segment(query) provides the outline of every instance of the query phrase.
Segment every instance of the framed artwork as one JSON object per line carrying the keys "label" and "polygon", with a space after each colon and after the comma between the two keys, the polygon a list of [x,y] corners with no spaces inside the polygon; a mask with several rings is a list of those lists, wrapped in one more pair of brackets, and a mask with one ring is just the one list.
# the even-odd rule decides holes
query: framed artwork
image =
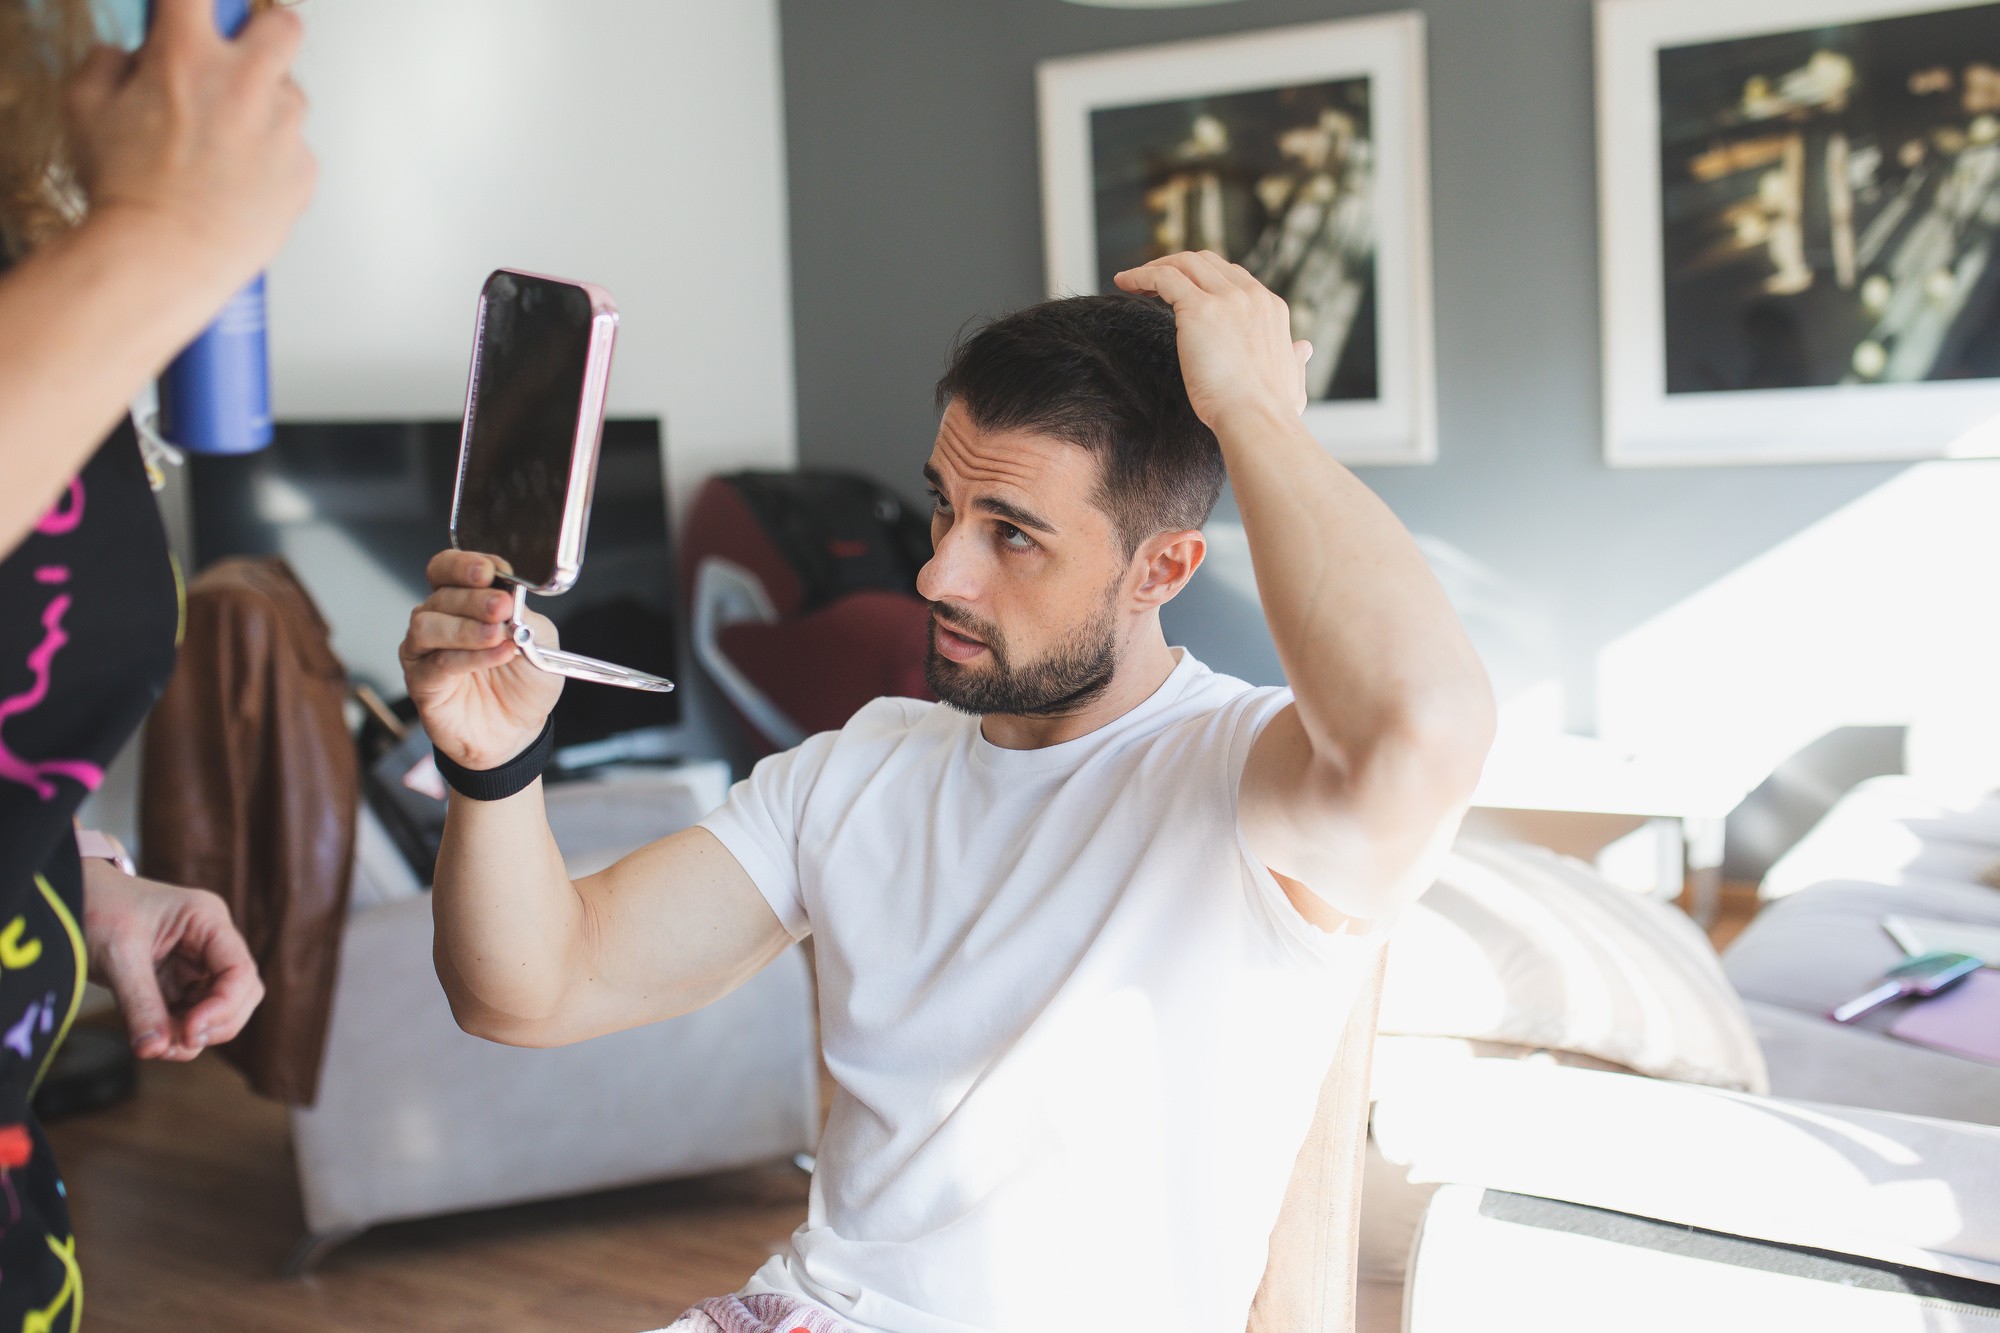
{"label": "framed artwork", "polygon": [[1993,452],[2000,391],[2000,3],[1900,0],[1598,0],[1598,84],[1606,459],[1615,466],[1915,459]]}
{"label": "framed artwork", "polygon": [[1114,273],[1178,250],[1208,248],[1242,264],[1291,304],[1294,336],[1313,342],[1306,424],[1336,457],[1355,464],[1424,463],[1436,458],[1423,20],[1412,13],[1295,27],[1045,62],[1039,69],[1044,225],[1050,294],[1110,291]]}

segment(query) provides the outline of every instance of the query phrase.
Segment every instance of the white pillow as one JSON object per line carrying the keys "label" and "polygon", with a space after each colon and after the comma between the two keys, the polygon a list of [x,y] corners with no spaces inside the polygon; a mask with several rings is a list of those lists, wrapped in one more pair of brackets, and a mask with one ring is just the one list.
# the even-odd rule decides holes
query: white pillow
{"label": "white pillow", "polygon": [[1434,887],[1402,915],[1393,935],[1378,1032],[1386,1037],[1440,1037],[1581,1056],[1651,1076],[1760,1093],[1769,1089],[1764,1060],[1746,1014],[1703,932],[1676,907],[1611,885],[1586,864],[1538,847],[1461,839]]}

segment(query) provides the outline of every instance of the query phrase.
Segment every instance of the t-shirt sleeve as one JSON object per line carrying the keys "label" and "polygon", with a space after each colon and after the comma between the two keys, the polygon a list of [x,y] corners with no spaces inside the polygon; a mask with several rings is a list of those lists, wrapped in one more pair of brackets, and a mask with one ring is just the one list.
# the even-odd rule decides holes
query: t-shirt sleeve
{"label": "t-shirt sleeve", "polygon": [[799,833],[805,805],[840,733],[828,732],[815,735],[793,749],[762,759],[746,779],[733,786],[724,804],[698,823],[717,837],[741,865],[794,940],[804,938],[812,929],[802,899],[798,861]]}
{"label": "t-shirt sleeve", "polygon": [[[1294,954],[1319,963],[1346,963],[1355,958],[1357,947],[1367,947],[1384,923],[1371,923],[1366,934],[1358,933],[1350,921],[1336,931],[1326,931],[1301,915],[1268,867],[1253,852],[1244,833],[1239,812],[1235,822],[1239,850],[1251,888],[1253,905],[1288,943]],[[1226,777],[1232,810],[1236,808],[1242,777],[1252,749],[1266,727],[1294,700],[1287,689],[1259,689],[1235,704],[1228,734]]]}

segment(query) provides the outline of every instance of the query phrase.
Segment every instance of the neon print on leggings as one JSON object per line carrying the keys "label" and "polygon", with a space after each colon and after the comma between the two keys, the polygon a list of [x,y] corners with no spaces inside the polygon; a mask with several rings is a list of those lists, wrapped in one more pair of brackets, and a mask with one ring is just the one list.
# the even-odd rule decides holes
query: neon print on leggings
{"label": "neon print on leggings", "polygon": [[[48,696],[55,656],[70,640],[61,623],[73,601],[67,592],[54,597],[40,617],[45,635],[26,660],[33,682],[26,691],[0,700],[0,730],[10,718],[34,711]],[[103,768],[84,760],[29,761],[16,755],[0,731],[0,778],[31,787],[42,801],[53,800],[58,790],[52,778],[67,777],[93,792],[103,783]],[[73,532],[82,522],[86,495],[81,478],[72,481],[65,495],[44,517],[34,530],[40,535],[59,536]],[[37,571],[38,580],[48,584],[67,580],[67,570],[59,566],[47,566]]]}

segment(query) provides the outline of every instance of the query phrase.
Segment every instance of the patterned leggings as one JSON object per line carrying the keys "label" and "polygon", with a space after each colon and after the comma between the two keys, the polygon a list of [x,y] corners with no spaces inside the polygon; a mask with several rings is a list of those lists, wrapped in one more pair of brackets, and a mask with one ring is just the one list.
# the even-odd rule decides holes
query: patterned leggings
{"label": "patterned leggings", "polygon": [[853,1327],[822,1307],[780,1294],[756,1294],[747,1296],[726,1296],[704,1300],[659,1333],[854,1333]]}

